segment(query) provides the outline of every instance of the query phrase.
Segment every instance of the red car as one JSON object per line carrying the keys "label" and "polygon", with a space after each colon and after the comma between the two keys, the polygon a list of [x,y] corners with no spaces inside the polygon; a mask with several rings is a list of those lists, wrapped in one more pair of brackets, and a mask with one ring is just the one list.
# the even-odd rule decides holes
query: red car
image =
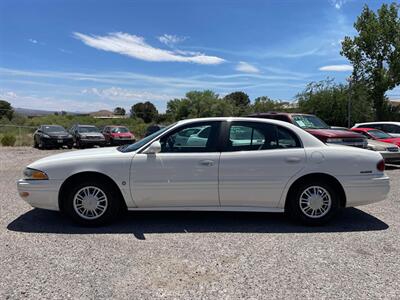
{"label": "red car", "polygon": [[374,128],[351,128],[352,131],[363,134],[365,136],[370,139],[378,140],[379,141],[394,144],[400,147],[400,138],[391,136],[390,134]]}
{"label": "red car", "polygon": [[107,144],[114,145],[130,144],[135,142],[136,140],[134,134],[130,132],[128,128],[124,126],[116,126],[112,125],[114,126],[105,126],[102,132],[105,138]]}
{"label": "red car", "polygon": [[293,124],[303,129],[316,137],[325,143],[338,144],[357,147],[363,148],[367,148],[367,139],[361,134],[360,134],[346,130],[332,128],[326,124],[323,120],[314,115],[297,113],[273,112],[267,112],[265,113],[257,113],[249,115],[248,117],[262,118],[273,119],[288,122]]}

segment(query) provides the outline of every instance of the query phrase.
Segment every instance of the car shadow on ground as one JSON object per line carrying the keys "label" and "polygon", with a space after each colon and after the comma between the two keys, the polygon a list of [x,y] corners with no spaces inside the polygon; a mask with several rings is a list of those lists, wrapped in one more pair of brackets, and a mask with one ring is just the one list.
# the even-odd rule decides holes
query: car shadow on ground
{"label": "car shadow on ground", "polygon": [[386,223],[363,211],[353,208],[348,208],[343,210],[335,219],[325,226],[313,227],[300,225],[292,222],[283,214],[269,213],[219,212],[129,212],[117,222],[103,227],[81,227],[73,223],[67,218],[56,212],[37,209],[33,209],[14,220],[6,227],[12,231],[34,233],[77,234],[116,234],[125,233],[132,234],[139,239],[145,239],[145,234],[158,233],[275,233],[292,233],[343,232],[368,231],[384,230],[389,227]]}

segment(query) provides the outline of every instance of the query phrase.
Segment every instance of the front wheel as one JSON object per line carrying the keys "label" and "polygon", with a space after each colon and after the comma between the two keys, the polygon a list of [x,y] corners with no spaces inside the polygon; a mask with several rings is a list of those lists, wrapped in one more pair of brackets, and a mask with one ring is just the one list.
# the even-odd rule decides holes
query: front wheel
{"label": "front wheel", "polygon": [[86,181],[76,185],[72,188],[70,188],[64,204],[64,210],[72,219],[81,224],[87,226],[99,226],[108,223],[116,218],[121,213],[122,209],[121,200],[119,195],[115,189],[105,182]]}
{"label": "front wheel", "polygon": [[300,185],[293,191],[289,197],[288,202],[286,207],[286,211],[291,217],[308,225],[322,225],[326,223],[336,214],[339,209],[339,194],[334,186],[328,183],[316,181],[314,182],[309,181]]}

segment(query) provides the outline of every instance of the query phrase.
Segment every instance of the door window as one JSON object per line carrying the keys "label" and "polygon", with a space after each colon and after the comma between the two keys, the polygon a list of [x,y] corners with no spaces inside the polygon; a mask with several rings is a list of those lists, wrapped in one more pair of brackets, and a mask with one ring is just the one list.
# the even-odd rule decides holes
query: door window
{"label": "door window", "polygon": [[218,122],[205,122],[194,125],[190,125],[184,126],[164,136],[160,139],[161,147],[161,153],[170,153],[205,152],[212,152],[216,151],[216,139],[218,128]]}
{"label": "door window", "polygon": [[291,131],[283,127],[270,124],[263,124],[252,122],[235,122],[230,126],[229,131],[226,151],[251,151],[273,149],[297,148],[301,147],[298,137]]}
{"label": "door window", "polygon": [[399,126],[391,124],[383,124],[382,127],[383,129],[382,130],[389,133],[400,133],[400,129]]}

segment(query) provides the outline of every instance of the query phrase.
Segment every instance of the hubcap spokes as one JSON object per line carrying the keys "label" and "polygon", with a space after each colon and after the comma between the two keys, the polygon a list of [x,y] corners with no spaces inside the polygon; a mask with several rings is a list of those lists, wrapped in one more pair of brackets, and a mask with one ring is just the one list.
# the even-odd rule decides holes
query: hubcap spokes
{"label": "hubcap spokes", "polygon": [[76,193],[74,197],[73,204],[75,211],[79,216],[85,219],[94,219],[98,218],[103,215],[107,208],[108,204],[108,200],[106,195],[100,188],[93,186],[88,186],[81,189]]}
{"label": "hubcap spokes", "polygon": [[327,214],[331,207],[331,197],[328,191],[322,187],[318,186],[311,186],[304,190],[300,197],[300,202],[299,204],[302,211],[307,217],[314,218],[320,218]]}

